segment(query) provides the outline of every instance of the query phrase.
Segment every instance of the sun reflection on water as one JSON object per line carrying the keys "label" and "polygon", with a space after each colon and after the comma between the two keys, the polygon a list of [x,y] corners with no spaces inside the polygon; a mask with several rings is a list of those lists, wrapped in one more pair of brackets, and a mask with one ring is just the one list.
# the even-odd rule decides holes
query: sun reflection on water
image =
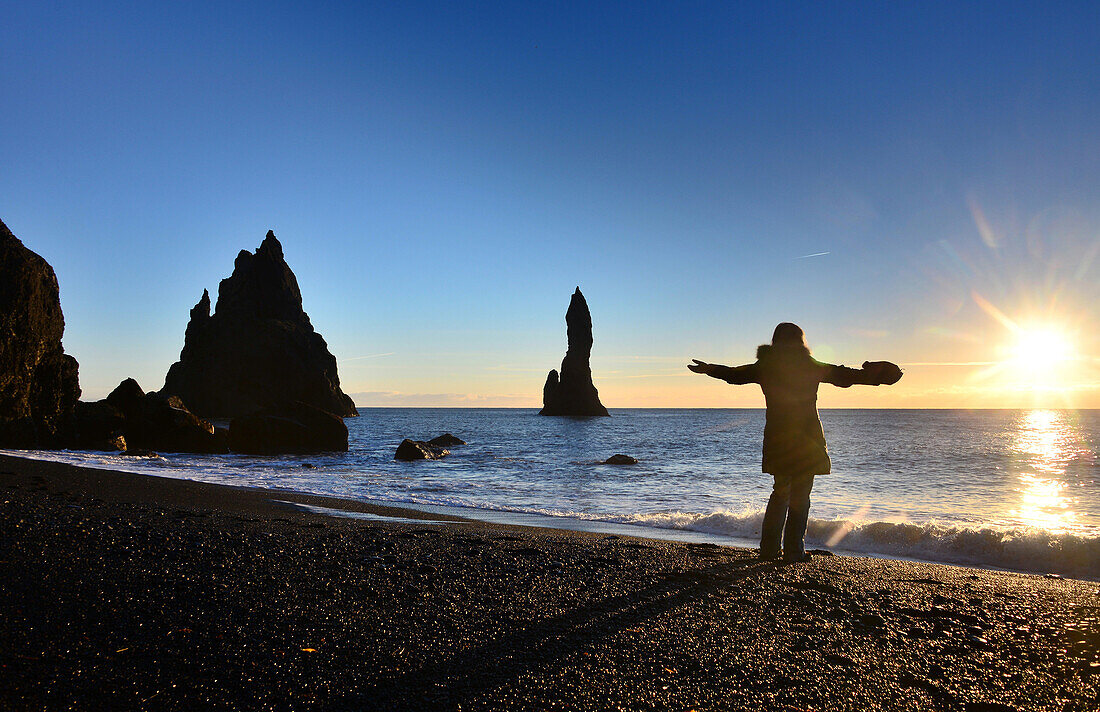
{"label": "sun reflection on water", "polygon": [[1020,415],[1014,448],[1024,461],[1019,476],[1019,485],[1016,489],[1019,495],[1018,509],[1014,513],[1021,523],[1055,532],[1065,532],[1079,529],[1079,515],[1074,511],[1075,499],[1068,493],[1064,477],[1067,465],[1075,453],[1075,432],[1065,413],[1051,410],[1033,410]]}

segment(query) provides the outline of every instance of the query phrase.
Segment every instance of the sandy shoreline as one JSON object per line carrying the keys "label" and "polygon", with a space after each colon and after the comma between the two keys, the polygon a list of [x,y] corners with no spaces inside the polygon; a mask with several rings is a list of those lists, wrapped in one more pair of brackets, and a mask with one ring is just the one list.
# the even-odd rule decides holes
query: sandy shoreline
{"label": "sandy shoreline", "polygon": [[788,567],[756,563],[750,550],[470,522],[435,524],[334,518],[281,504],[276,500],[417,520],[444,520],[448,517],[328,498],[199,483],[0,456],[0,581],[4,581],[0,652],[0,702],[5,709],[187,709],[215,707],[261,709],[837,709],[1092,710],[1100,692],[1100,592],[1096,583],[868,558],[826,557]]}

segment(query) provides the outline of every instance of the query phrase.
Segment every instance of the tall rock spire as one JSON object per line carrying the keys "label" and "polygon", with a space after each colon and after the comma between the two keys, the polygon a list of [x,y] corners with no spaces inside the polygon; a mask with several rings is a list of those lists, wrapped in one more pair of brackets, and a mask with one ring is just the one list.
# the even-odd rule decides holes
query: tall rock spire
{"label": "tall rock spire", "polygon": [[591,315],[585,299],[578,286],[572,297],[566,315],[568,347],[559,372],[551,369],[544,387],[544,406],[539,414],[557,416],[609,416],[608,411],[600,402],[597,390],[593,384],[590,362],[593,340]]}
{"label": "tall rock spire", "polygon": [[192,411],[205,417],[220,418],[247,415],[274,404],[299,401],[342,417],[358,415],[350,398],[341,391],[335,359],[321,335],[317,334],[302,306],[302,298],[296,278],[285,261],[281,244],[270,230],[256,252],[241,251],[236,258],[232,275],[220,282],[214,315],[210,315],[210,299],[207,290],[191,312],[180,360],[169,369],[161,394],[179,396]]}

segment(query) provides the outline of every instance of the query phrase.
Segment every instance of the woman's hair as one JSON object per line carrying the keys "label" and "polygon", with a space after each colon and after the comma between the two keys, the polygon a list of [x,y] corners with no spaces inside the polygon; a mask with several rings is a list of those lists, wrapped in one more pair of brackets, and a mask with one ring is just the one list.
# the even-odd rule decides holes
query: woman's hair
{"label": "woman's hair", "polygon": [[798,326],[792,323],[785,322],[777,325],[773,333],[771,344],[774,346],[781,347],[800,346],[808,349],[803,330]]}
{"label": "woman's hair", "polygon": [[796,354],[808,359],[812,357],[805,340],[804,333],[801,328],[792,323],[786,322],[777,325],[773,333],[771,344],[765,344],[758,347],[757,352],[757,359],[781,357],[779,358],[788,358]]}

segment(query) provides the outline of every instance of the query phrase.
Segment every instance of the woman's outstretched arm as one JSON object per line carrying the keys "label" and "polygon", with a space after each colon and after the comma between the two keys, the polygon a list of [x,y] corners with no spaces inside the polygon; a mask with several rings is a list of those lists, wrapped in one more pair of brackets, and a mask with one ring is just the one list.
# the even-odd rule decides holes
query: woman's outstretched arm
{"label": "woman's outstretched arm", "polygon": [[844,388],[854,385],[892,385],[902,378],[902,371],[897,365],[890,362],[882,361],[878,362],[864,362],[862,369],[855,369],[843,366],[826,365],[825,372],[822,382],[828,383]]}
{"label": "woman's outstretched arm", "polygon": [[692,372],[704,374],[734,384],[739,384],[759,383],[757,363],[733,367],[708,363],[692,358],[693,363],[687,366]]}

